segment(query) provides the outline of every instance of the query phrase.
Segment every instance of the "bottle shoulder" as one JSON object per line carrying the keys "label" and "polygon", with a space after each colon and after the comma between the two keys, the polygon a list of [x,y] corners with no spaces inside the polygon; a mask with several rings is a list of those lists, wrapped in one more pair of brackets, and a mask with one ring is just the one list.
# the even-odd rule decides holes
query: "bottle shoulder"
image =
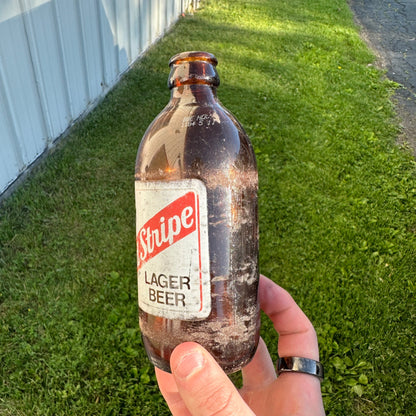
{"label": "bottle shoulder", "polygon": [[249,139],[241,125],[229,110],[228,110],[218,102],[214,105],[167,105],[148,128],[140,145],[136,161],[136,174],[143,174],[150,171],[155,172],[177,170],[181,177],[194,176],[195,171],[200,171],[202,165],[207,169],[227,169],[231,165],[243,165],[254,168],[256,164],[253,150]]}

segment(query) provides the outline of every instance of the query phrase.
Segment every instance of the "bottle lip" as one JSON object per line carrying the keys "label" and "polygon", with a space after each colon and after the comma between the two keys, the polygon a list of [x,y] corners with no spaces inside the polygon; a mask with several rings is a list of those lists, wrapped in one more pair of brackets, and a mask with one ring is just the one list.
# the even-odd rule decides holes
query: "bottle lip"
{"label": "bottle lip", "polygon": [[192,84],[208,85],[214,87],[218,87],[220,83],[219,77],[216,68],[218,62],[215,56],[211,53],[200,51],[189,51],[176,54],[170,60],[169,65],[171,70],[168,81],[168,86],[170,89],[185,85],[194,85]]}
{"label": "bottle lip", "polygon": [[169,64],[170,67],[175,64],[180,64],[181,62],[185,62],[204,61],[209,63],[213,65],[213,66],[217,66],[218,62],[216,57],[212,54],[208,52],[200,51],[185,51],[187,52],[182,52],[175,55],[170,59]]}

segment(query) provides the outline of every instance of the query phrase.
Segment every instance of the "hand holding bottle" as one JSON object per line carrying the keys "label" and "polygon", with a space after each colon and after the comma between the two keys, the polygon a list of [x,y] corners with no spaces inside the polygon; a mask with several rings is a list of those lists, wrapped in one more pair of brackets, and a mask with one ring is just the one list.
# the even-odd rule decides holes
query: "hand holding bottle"
{"label": "hand holding bottle", "polygon": [[[308,374],[296,373],[283,373],[278,377],[264,341],[260,340],[258,349],[252,361],[242,370],[243,380],[243,387],[239,392],[208,352],[196,343],[185,343],[178,346],[174,351],[171,358],[172,375],[156,369],[159,386],[174,416],[206,416],[215,414],[219,416],[234,415],[242,416],[251,415],[292,415],[323,416],[324,412],[319,379]],[[296,356],[319,360],[319,351],[315,331],[311,323],[289,294],[266,277],[261,275],[259,293],[262,309],[271,319],[279,335],[278,353],[281,357]]]}

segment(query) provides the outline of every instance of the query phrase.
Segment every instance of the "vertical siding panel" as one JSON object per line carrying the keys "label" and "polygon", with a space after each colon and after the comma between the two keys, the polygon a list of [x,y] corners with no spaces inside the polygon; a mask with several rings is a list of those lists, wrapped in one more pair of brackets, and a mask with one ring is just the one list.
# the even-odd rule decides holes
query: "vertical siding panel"
{"label": "vertical siding panel", "polygon": [[117,81],[121,75],[178,17],[189,4],[191,0],[0,0],[0,194],[34,161],[82,114],[93,107],[98,101]]}
{"label": "vertical siding panel", "polygon": [[149,0],[139,0],[139,10],[140,18],[139,16],[140,26],[140,31],[141,51],[144,52],[148,47],[150,43],[151,35],[150,9]]}
{"label": "vertical siding panel", "polygon": [[151,0],[150,3],[150,14],[149,18],[151,23],[150,42],[152,43],[157,40],[157,39],[159,35],[159,23],[160,19],[159,10],[159,6],[160,0]]}
{"label": "vertical siding panel", "polygon": [[97,44],[100,47],[96,49],[99,54],[100,63],[101,71],[101,86],[103,89],[107,88],[107,79],[105,63],[104,52],[104,42],[102,34],[102,26],[103,28],[102,19],[102,5],[101,0],[95,0],[96,13],[97,19],[97,32],[98,40]]}
{"label": "vertical siding panel", "polygon": [[132,13],[130,0],[125,0],[126,2],[126,12],[127,10],[126,19],[126,26],[127,28],[126,33],[127,31],[126,36],[128,40],[127,57],[128,55],[128,64],[129,64],[133,61],[132,44],[132,39],[131,18],[131,13]]}
{"label": "vertical siding panel", "polygon": [[58,38],[55,18],[52,1],[46,2],[43,0],[32,0],[27,3],[31,6],[28,15],[28,21],[30,29],[31,42],[38,64],[40,84],[40,88],[44,90],[42,93],[45,98],[46,111],[49,117],[50,129],[50,134],[48,138],[48,143],[65,130],[69,120],[71,119],[68,110],[65,88],[65,79]]}
{"label": "vertical siding panel", "polygon": [[118,68],[117,75],[124,72],[128,68],[129,62],[130,38],[128,10],[127,11],[128,0],[114,0],[114,8],[115,22],[116,34],[115,32],[116,42],[115,41],[118,64]]}
{"label": "vertical siding panel", "polygon": [[112,0],[111,3],[112,5],[111,22],[110,24],[112,29],[113,47],[113,52],[115,60],[115,71],[113,79],[113,84],[117,79],[121,69],[120,48],[119,26],[117,2],[120,2],[120,0]]}
{"label": "vertical siding panel", "polygon": [[174,8],[172,14],[171,22],[173,23],[177,17],[181,15],[181,0],[174,0]]}
{"label": "vertical siding panel", "polygon": [[101,9],[102,5],[100,0],[75,0],[79,16],[81,39],[81,43],[83,52],[84,68],[86,80],[88,87],[88,104],[94,101],[106,90],[105,86],[110,85],[110,79],[105,68],[104,47],[104,41],[101,35],[102,31],[101,26]]}
{"label": "vertical siding panel", "polygon": [[168,20],[167,18],[168,26],[172,25],[171,24],[174,20],[174,16],[176,16],[176,6],[177,0],[172,0],[169,2],[167,2],[167,12]]}
{"label": "vertical siding panel", "polygon": [[168,4],[167,0],[159,0],[159,14],[160,18],[159,23],[159,32],[160,36],[164,32],[168,25],[168,17],[167,19],[168,13]]}
{"label": "vertical siding panel", "polygon": [[103,45],[103,41],[101,37],[100,8],[100,0],[89,0],[85,1],[75,0],[79,16],[81,39],[84,58],[84,70],[86,74],[86,80],[88,88],[88,100],[87,105],[89,105],[102,95],[105,90],[106,83]]}
{"label": "vertical siding panel", "polygon": [[[51,4],[52,4],[52,8],[54,24],[56,29],[57,51],[58,54],[57,57],[60,63],[60,68],[56,69],[62,71],[61,73],[63,80],[63,88],[64,94],[62,98],[65,102],[67,112],[66,119],[66,125],[74,118],[74,112],[70,90],[68,71],[69,71],[68,64],[66,57],[66,53],[67,49],[64,44],[63,40],[62,27],[62,22],[59,10],[58,0],[53,0]],[[67,20],[70,17],[66,16]]]}
{"label": "vertical siding panel", "polygon": [[169,2],[168,0],[167,5],[167,16],[168,16],[167,20],[168,24],[167,26],[169,27],[174,20],[175,19],[174,16],[176,16],[176,6],[177,0],[172,0]]}
{"label": "vertical siding panel", "polygon": [[11,96],[5,76],[5,72],[2,63],[1,54],[0,56],[0,134],[1,132],[0,143],[1,148],[0,157],[1,164],[0,169],[0,177],[3,181],[7,181],[17,176],[24,163],[21,150],[19,146],[19,136],[18,123],[14,111]]}
{"label": "vertical siding panel", "polygon": [[46,99],[45,93],[44,82],[40,65],[36,42],[31,18],[30,7],[26,7],[26,0],[19,0],[20,2],[23,13],[22,13],[27,39],[30,56],[33,68],[33,72],[35,77],[35,84],[36,86],[42,113],[42,117],[45,128],[46,135],[45,140],[52,137],[52,125]]}
{"label": "vertical siding panel", "polygon": [[103,57],[105,72],[105,82],[107,86],[111,86],[117,77],[118,69],[117,37],[117,31],[114,13],[114,0],[100,0],[101,5],[100,8],[100,26],[103,49]]}
{"label": "vertical siding panel", "polygon": [[[6,162],[8,166],[14,166],[13,171],[16,171],[16,175],[42,151],[43,145],[33,138],[44,137],[45,133],[41,109],[37,92],[31,57],[28,50],[27,40],[22,17],[22,11],[19,3],[13,2],[7,10],[10,14],[4,15],[4,9],[0,11],[0,52],[2,84],[2,104],[5,109],[2,113],[5,123],[0,124],[0,148],[2,154],[13,159]],[[10,178],[0,174],[0,194],[3,188],[3,183],[10,183]]]}
{"label": "vertical siding panel", "polygon": [[[81,2],[77,0],[72,0],[71,3],[75,5],[74,18],[74,23],[72,31],[75,32],[72,37],[72,45],[75,45],[74,50],[74,66],[78,67],[79,75],[75,78],[75,82],[82,80],[82,88],[75,88],[85,93],[82,99],[85,108],[93,98],[97,96],[99,90],[94,89],[92,85],[91,74],[95,73],[95,67],[90,71],[90,52],[89,54],[87,44],[90,34],[87,35],[88,26],[93,26],[96,20],[92,18],[87,20],[88,25],[84,24],[86,23],[84,8],[90,5],[92,1],[87,1]],[[83,109],[79,109],[82,111],[77,112],[77,116],[82,113]],[[75,56],[78,51],[79,57]],[[73,41],[75,37],[76,42]]]}
{"label": "vertical siding panel", "polygon": [[131,46],[130,54],[131,58],[130,63],[137,59],[137,57],[141,54],[140,35],[140,29],[139,20],[140,16],[139,11],[139,0],[129,0],[130,6],[129,4],[130,11],[129,15],[130,19],[130,48]]}
{"label": "vertical siding panel", "polygon": [[[119,74],[120,70],[120,55],[119,51],[120,43],[118,25],[119,27],[118,15],[117,0],[112,0],[112,7],[111,20],[112,32],[114,48],[116,66],[116,70],[115,74],[116,76]],[[113,78],[114,82],[116,78]]]}
{"label": "vertical siding panel", "polygon": [[158,37],[160,37],[163,33],[166,27],[167,22],[166,17],[167,7],[166,0],[159,0],[159,32]]}

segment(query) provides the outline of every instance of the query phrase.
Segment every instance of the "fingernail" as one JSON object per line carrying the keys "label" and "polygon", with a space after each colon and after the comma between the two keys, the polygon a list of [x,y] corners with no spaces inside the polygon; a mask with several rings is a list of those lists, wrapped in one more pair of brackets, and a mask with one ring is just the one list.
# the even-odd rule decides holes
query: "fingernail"
{"label": "fingernail", "polygon": [[205,361],[203,354],[199,350],[195,350],[188,353],[181,358],[178,363],[174,371],[175,376],[184,379],[188,379],[197,373],[203,368]]}

